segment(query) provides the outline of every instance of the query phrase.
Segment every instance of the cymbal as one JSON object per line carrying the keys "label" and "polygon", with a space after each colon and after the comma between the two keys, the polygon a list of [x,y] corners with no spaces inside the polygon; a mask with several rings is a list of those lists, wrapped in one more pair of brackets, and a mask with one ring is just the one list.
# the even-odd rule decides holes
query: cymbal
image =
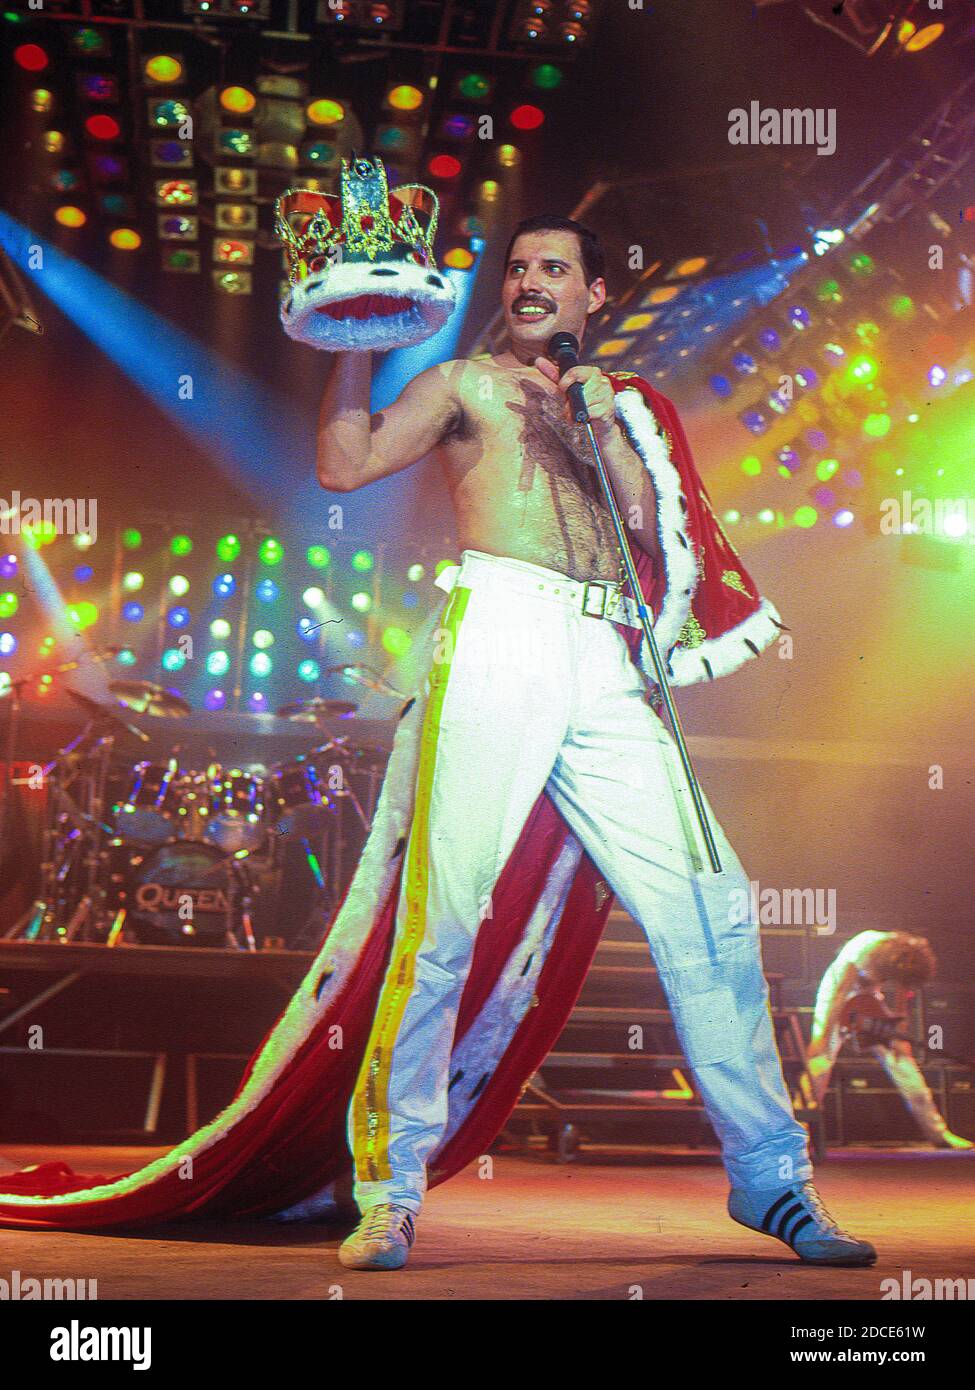
{"label": "cymbal", "polygon": [[183,717],[191,714],[191,705],[176,693],[158,684],[142,680],[116,680],[109,682],[108,689],[121,704],[139,713],[170,717]]}
{"label": "cymbal", "polygon": [[[149,741],[148,736],[141,729],[121,718],[117,711],[107,705],[102,704],[67,686],[63,688],[68,696],[84,710],[92,723],[105,723],[123,729],[142,742]],[[71,760],[65,749],[66,761]]]}
{"label": "cymbal", "polygon": [[294,702],[283,705],[276,712],[277,716],[298,722],[315,722],[328,718],[349,718],[358,710],[358,704],[348,701],[318,697],[312,697],[307,700]]}

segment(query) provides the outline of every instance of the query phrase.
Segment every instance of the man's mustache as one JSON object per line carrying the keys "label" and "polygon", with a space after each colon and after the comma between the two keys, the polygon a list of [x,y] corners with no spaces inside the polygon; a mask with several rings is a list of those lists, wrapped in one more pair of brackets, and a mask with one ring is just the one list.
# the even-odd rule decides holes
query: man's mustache
{"label": "man's mustache", "polygon": [[544,298],[519,296],[513,303],[512,310],[516,311],[522,307],[529,306],[539,306],[555,312],[556,305],[551,301]]}

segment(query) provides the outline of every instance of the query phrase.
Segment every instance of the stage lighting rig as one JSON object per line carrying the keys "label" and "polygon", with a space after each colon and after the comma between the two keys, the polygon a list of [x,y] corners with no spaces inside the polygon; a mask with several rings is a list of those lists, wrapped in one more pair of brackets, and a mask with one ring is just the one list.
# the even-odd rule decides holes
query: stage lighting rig
{"label": "stage lighting rig", "polygon": [[316,11],[316,23],[323,26],[339,26],[360,31],[365,30],[372,32],[399,32],[404,27],[405,9],[405,0],[393,0],[389,3],[376,3],[372,0],[318,0]]}

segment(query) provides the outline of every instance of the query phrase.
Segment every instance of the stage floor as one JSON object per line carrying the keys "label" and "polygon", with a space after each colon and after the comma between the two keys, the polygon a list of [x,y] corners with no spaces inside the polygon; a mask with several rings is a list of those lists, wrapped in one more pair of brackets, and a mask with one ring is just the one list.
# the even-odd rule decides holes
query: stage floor
{"label": "stage floor", "polygon": [[[721,1300],[880,1300],[884,1278],[975,1278],[975,1155],[918,1150],[846,1150],[833,1153],[819,1171],[818,1185],[838,1222],[876,1245],[881,1257],[872,1269],[848,1270],[801,1266],[784,1246],[734,1225],[723,1210],[727,1183],[719,1165],[685,1164],[557,1164],[503,1154],[493,1156],[493,1177],[479,1179],[476,1165],[430,1194],[419,1222],[417,1243],[407,1269],[393,1273],[354,1273],[339,1266],[336,1249],[344,1233],[326,1227],[261,1223],[172,1226],[126,1236],[0,1230],[0,1277],[98,1279],[98,1299],[313,1299],[344,1298],[363,1299],[619,1300],[633,1298],[636,1285],[646,1299]],[[160,1150],[99,1147],[57,1150],[79,1171],[116,1173],[149,1162]],[[1,1172],[54,1156],[35,1146],[4,1146],[0,1154]]]}

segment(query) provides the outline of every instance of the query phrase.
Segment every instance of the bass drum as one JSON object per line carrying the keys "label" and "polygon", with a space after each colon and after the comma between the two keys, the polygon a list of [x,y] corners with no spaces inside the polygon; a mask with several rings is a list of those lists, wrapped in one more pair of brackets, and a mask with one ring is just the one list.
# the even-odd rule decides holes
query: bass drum
{"label": "bass drum", "polygon": [[230,858],[215,846],[204,842],[184,840],[163,845],[150,852],[133,865],[130,885],[127,893],[128,913],[125,928],[126,938],[146,945],[201,946],[222,948],[226,945],[237,946],[229,935],[237,923],[238,894]]}

